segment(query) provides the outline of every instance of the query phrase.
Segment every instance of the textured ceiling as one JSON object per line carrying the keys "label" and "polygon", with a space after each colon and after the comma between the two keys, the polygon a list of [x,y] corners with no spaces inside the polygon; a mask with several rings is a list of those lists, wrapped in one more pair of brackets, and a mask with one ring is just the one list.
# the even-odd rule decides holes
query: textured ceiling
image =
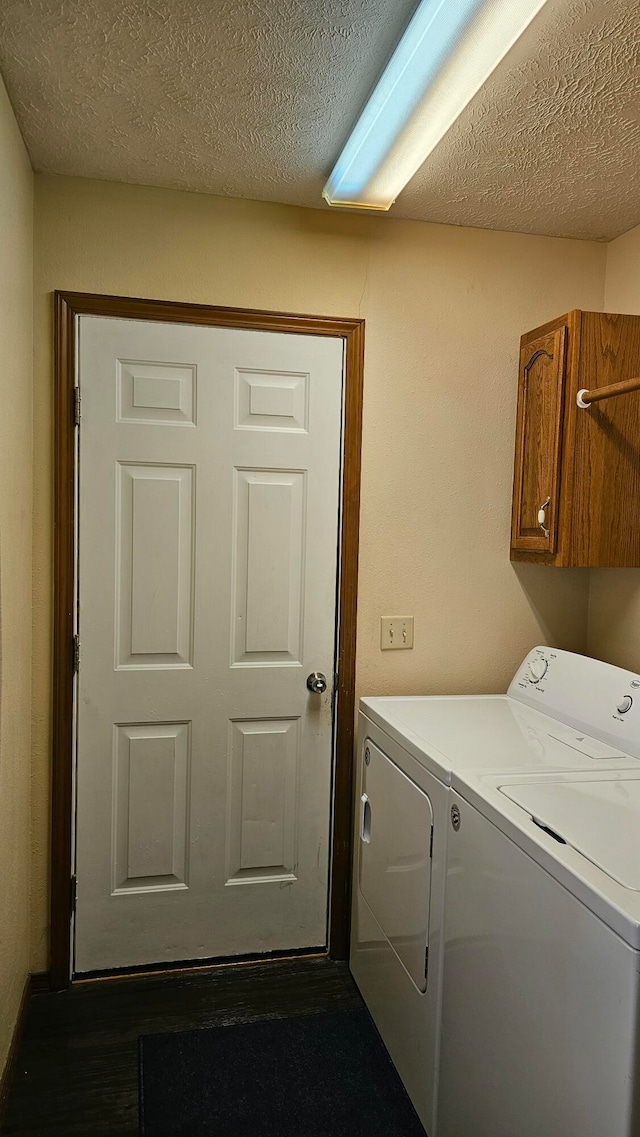
{"label": "textured ceiling", "polygon": [[636,0],[552,0],[461,116],[397,202],[396,215],[478,226],[608,240],[640,223],[640,3]]}
{"label": "textured ceiling", "polygon": [[[323,207],[321,189],[353,122],[414,8],[416,0],[0,0],[0,64],[35,170]],[[640,222],[640,6],[637,0],[549,0],[545,8],[401,195],[390,215],[459,224],[608,240]]]}

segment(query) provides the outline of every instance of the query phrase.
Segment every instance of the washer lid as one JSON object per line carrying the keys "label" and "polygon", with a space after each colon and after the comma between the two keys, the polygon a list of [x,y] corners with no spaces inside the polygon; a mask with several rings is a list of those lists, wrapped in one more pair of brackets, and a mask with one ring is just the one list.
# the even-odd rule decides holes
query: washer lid
{"label": "washer lid", "polygon": [[580,853],[623,887],[640,893],[640,780],[613,779],[592,781],[580,780],[503,785],[500,792],[529,813],[533,820]]}

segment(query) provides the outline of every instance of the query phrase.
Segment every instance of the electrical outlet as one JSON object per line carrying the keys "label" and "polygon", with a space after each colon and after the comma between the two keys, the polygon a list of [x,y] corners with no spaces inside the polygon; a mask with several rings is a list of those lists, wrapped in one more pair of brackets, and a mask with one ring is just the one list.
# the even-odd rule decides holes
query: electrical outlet
{"label": "electrical outlet", "polygon": [[414,617],[381,617],[381,650],[409,649],[413,648],[414,638]]}

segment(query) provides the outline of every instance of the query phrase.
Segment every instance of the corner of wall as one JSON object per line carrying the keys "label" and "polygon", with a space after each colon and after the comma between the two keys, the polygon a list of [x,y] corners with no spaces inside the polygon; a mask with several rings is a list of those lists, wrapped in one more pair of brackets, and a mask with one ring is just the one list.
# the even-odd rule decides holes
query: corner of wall
{"label": "corner of wall", "polygon": [[[587,620],[587,654],[640,673],[640,569],[591,569],[589,576],[589,600]],[[640,225],[608,243],[606,250],[604,300],[603,311],[640,315]]]}
{"label": "corner of wall", "polygon": [[33,171],[6,91],[0,76],[0,245],[4,254],[0,260],[0,344],[3,362],[0,378],[0,650],[2,693],[0,708],[0,876],[3,882],[0,906],[0,1075],[9,1055],[29,973],[30,900],[31,738],[32,473],[33,419]]}

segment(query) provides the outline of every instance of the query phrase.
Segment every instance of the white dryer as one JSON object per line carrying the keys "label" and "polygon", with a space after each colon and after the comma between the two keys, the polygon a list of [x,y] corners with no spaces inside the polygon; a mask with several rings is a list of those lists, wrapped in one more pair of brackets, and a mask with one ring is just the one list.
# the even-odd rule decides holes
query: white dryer
{"label": "white dryer", "polygon": [[[630,732],[625,711],[611,728],[589,733],[585,721],[585,707],[593,709],[601,698],[603,672],[621,700],[635,678],[617,669],[570,653],[539,647],[530,652],[515,676],[506,695],[361,699],[359,721],[356,827],[352,913],[351,971],[429,1136],[466,1137],[468,1131],[440,1128],[437,1102],[442,1024],[442,989],[445,937],[445,912],[452,870],[447,874],[448,846],[452,832],[452,779],[465,774],[491,773],[532,777],[553,772],[567,775],[640,769],[633,747],[626,745]],[[517,1129],[499,1137],[524,1137]],[[479,1137],[480,1131],[470,1128],[468,1137]],[[454,1079],[449,1086],[453,1098],[457,1091]],[[455,1049],[446,1052],[455,1064]]]}

